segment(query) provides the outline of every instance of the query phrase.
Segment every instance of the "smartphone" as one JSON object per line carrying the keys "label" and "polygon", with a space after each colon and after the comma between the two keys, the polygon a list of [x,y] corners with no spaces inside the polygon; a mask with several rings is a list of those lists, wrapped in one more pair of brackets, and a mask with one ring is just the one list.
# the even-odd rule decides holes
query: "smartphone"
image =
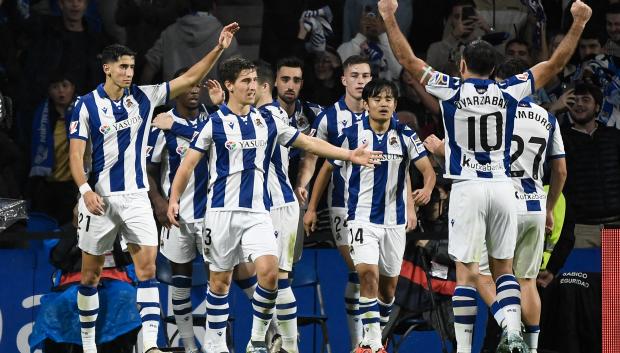
{"label": "smartphone", "polygon": [[475,10],[473,6],[464,6],[462,7],[461,22],[469,21],[468,20],[476,16],[476,14]]}

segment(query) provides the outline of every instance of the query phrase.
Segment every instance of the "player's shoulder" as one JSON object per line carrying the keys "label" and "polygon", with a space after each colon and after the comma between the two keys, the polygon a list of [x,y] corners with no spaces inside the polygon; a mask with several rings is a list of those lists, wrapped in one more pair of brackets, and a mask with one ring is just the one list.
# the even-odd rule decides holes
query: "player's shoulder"
{"label": "player's shoulder", "polygon": [[498,85],[500,89],[506,89],[512,86],[518,85],[527,82],[533,78],[532,74],[530,70],[528,70],[524,72],[523,73],[512,76],[498,83]]}

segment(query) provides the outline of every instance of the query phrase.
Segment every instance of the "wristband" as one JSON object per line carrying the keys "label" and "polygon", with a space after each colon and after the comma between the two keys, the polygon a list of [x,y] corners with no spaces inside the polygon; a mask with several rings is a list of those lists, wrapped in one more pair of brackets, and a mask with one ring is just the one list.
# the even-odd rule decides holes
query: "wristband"
{"label": "wristband", "polygon": [[89,184],[87,183],[83,183],[79,188],[80,193],[82,196],[87,192],[92,190]]}

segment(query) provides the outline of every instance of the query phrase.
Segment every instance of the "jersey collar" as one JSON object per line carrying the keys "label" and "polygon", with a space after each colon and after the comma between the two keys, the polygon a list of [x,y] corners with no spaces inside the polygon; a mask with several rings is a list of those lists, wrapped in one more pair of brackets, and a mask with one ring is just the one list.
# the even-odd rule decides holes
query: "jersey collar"
{"label": "jersey collar", "polygon": [[[96,89],[100,97],[109,99],[112,101],[113,101],[104,90],[104,84],[99,84]],[[123,94],[121,98],[117,101],[122,101],[124,97],[129,95],[129,88],[124,88],[123,90]]]}
{"label": "jersey collar", "polygon": [[220,107],[221,112],[225,115],[234,115],[238,117],[244,117],[248,116],[253,113],[256,113],[256,109],[254,106],[250,106],[250,111],[247,115],[243,116],[240,116],[231,111],[229,107],[224,103],[225,104],[221,104]]}
{"label": "jersey collar", "polygon": [[[362,120],[361,121],[365,130],[369,130],[375,133],[372,129],[369,122],[369,116],[365,114],[362,118]],[[390,119],[390,125],[388,131],[397,129],[398,123],[398,122],[394,116]]]}

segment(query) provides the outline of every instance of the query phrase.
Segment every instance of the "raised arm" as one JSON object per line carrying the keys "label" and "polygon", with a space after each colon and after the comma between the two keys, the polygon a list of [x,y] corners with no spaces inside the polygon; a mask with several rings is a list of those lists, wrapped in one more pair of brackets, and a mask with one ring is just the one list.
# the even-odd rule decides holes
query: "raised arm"
{"label": "raised arm", "polygon": [[534,77],[535,89],[543,88],[555,75],[562,71],[570,59],[577,46],[579,39],[587,23],[591,16],[592,12],[591,8],[580,0],[576,0],[571,7],[571,13],[573,18],[573,22],[568,32],[562,40],[557,48],[549,59],[549,60],[541,62],[530,69]]}
{"label": "raised arm", "polygon": [[403,68],[410,72],[414,77],[418,81],[425,85],[430,77],[432,69],[429,65],[420,58],[416,57],[409,43],[401,31],[397,23],[395,16],[395,12],[398,5],[396,0],[380,0],[378,4],[379,11],[384,21],[387,34],[390,46],[394,55]]}
{"label": "raised arm", "polygon": [[212,68],[221,55],[224,50],[229,47],[235,34],[240,28],[238,24],[235,22],[224,27],[220,35],[218,43],[212,51],[195,64],[186,72],[182,75],[170,81],[170,100],[185,92],[200,82]]}
{"label": "raised arm", "polygon": [[300,133],[297,138],[293,143],[294,147],[300,148],[306,151],[329,159],[347,161],[357,164],[363,165],[368,167],[372,167],[376,164],[381,164],[379,160],[382,155],[382,152],[366,150],[367,144],[362,145],[354,150],[349,150],[334,146],[323,140],[313,137],[308,136]]}

